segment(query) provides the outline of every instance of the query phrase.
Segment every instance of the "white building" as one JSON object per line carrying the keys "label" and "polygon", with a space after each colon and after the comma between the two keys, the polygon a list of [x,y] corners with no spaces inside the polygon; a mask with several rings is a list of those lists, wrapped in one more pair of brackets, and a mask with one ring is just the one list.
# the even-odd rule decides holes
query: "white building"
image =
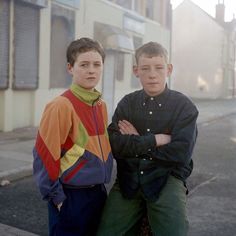
{"label": "white building", "polygon": [[171,84],[172,88],[180,91],[192,97],[199,98],[228,98],[236,96],[235,62],[236,44],[236,21],[232,19],[232,22],[224,22],[224,3],[219,2],[216,6],[216,18],[213,18],[190,0],[184,0],[173,12],[173,26],[172,49],[172,60],[174,68]]}
{"label": "white building", "polygon": [[71,40],[81,37],[90,37],[99,40],[103,45],[106,51],[106,56],[104,72],[104,78],[97,88],[103,92],[104,98],[108,102],[109,114],[111,115],[118,101],[125,94],[140,87],[138,81],[132,74],[133,56],[135,48],[148,41],[157,41],[161,43],[170,51],[171,6],[169,0],[53,0],[0,0],[0,131],[9,131],[21,127],[38,125],[46,103],[54,97],[62,93],[71,84],[71,79],[66,71],[66,49]]}

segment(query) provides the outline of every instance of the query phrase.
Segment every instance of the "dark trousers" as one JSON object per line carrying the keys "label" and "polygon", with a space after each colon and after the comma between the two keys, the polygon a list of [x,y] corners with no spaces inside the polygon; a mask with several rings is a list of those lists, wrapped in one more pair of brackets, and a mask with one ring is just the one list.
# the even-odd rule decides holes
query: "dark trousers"
{"label": "dark trousers", "polygon": [[49,236],[95,236],[105,202],[107,195],[104,185],[96,185],[96,186],[88,188],[70,189],[72,188],[64,188],[66,198],[59,212],[55,205],[51,202],[48,203],[49,227]]}

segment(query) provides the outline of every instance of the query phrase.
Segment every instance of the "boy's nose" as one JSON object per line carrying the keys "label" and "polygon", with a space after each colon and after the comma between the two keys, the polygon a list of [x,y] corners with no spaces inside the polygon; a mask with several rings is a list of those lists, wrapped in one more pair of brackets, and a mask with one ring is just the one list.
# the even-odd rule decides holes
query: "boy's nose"
{"label": "boy's nose", "polygon": [[150,70],[149,77],[151,78],[155,78],[156,77],[156,73],[155,70]]}
{"label": "boy's nose", "polygon": [[89,66],[89,71],[87,71],[91,74],[93,74],[95,70],[94,71],[94,66]]}

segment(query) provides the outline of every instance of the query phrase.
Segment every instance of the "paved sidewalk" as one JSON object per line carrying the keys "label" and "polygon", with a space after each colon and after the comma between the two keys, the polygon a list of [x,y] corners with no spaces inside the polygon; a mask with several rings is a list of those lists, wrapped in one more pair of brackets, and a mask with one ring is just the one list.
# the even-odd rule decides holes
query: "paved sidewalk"
{"label": "paved sidewalk", "polygon": [[216,119],[219,119],[225,116],[227,116],[231,114],[236,113],[236,98],[232,99],[218,99],[214,100],[204,99],[206,100],[195,99],[194,102],[198,108],[199,111],[198,124],[207,123],[212,121]]}
{"label": "paved sidewalk", "polygon": [[38,235],[22,230],[16,228],[11,226],[5,225],[0,223],[0,235],[5,236],[38,236]]}
{"label": "paved sidewalk", "polygon": [[[13,181],[27,176],[32,175],[32,148],[34,144],[34,140],[37,132],[37,128],[33,127],[29,127],[25,128],[17,129],[12,132],[0,132],[0,184],[8,183],[4,180]],[[219,99],[215,100],[194,100],[195,103],[199,110],[198,124],[203,125],[220,118],[231,114],[236,113],[236,99]],[[9,236],[31,236],[35,235],[24,231],[8,226],[0,224],[0,235]]]}
{"label": "paved sidewalk", "polygon": [[12,132],[0,132],[0,181],[7,179],[11,181],[19,178],[27,176],[32,174],[32,149],[37,131],[38,130],[34,127],[25,128],[17,129]]}

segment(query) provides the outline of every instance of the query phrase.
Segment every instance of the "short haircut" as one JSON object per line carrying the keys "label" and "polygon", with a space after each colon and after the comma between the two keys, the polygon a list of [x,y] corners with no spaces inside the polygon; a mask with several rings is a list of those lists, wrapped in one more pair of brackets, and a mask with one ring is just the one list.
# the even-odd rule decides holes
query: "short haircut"
{"label": "short haircut", "polygon": [[138,65],[138,61],[141,56],[144,55],[149,57],[158,56],[164,57],[165,60],[168,64],[168,53],[166,49],[160,44],[156,42],[149,42],[136,49],[135,54],[136,65],[137,63]]}
{"label": "short haircut", "polygon": [[73,66],[79,54],[91,51],[95,51],[99,53],[101,55],[103,63],[104,63],[105,55],[104,49],[103,48],[99,42],[89,38],[84,37],[82,38],[81,38],[71,42],[67,49],[67,62],[71,64]]}

